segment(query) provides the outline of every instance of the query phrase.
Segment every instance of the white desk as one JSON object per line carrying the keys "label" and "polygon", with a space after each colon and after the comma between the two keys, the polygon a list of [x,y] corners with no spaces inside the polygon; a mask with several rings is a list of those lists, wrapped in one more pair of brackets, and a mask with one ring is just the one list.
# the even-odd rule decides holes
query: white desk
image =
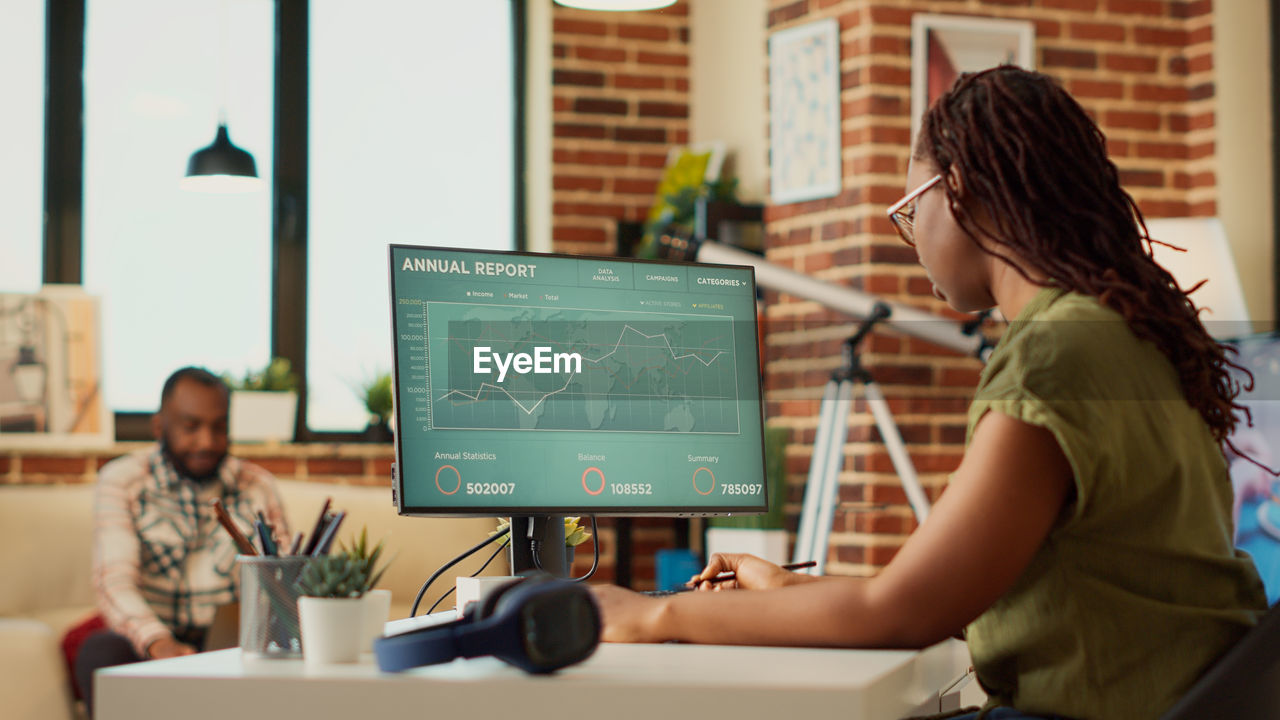
{"label": "white desk", "polygon": [[827,718],[884,720],[953,706],[956,696],[940,697],[970,666],[966,646],[951,639],[922,651],[865,651],[665,644],[659,645],[602,645],[589,660],[550,676],[531,676],[491,658],[463,660],[397,674],[381,674],[368,654],[363,663],[310,669],[299,660],[244,660],[235,649],[101,670],[95,683],[98,720],[157,720],[182,717],[186,720],[238,720],[296,718],[350,720],[384,720],[469,717],[482,707],[525,720],[559,720],[572,715],[600,714],[611,720],[658,720],[700,712],[737,719]]}

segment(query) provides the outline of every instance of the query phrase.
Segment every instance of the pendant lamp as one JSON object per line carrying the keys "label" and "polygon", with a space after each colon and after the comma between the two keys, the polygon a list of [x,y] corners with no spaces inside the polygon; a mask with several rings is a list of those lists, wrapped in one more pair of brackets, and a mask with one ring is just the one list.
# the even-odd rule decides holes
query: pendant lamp
{"label": "pendant lamp", "polygon": [[258,175],[255,161],[250,153],[232,143],[229,137],[226,121],[227,90],[226,63],[228,52],[227,28],[228,24],[226,0],[220,2],[221,8],[219,27],[220,36],[219,72],[221,79],[219,120],[214,140],[211,144],[194,152],[189,159],[185,177],[179,182],[182,189],[212,193],[238,193],[259,190],[263,184]]}
{"label": "pendant lamp", "polygon": [[657,9],[667,7],[674,4],[676,0],[555,0],[558,4],[569,7],[590,10],[621,11],[632,11]]}

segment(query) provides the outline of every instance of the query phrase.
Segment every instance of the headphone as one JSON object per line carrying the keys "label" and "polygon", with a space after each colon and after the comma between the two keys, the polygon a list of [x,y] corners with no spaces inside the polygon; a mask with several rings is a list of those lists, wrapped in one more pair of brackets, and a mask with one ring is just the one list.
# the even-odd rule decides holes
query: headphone
{"label": "headphone", "polygon": [[601,628],[600,613],[590,593],[584,586],[540,573],[498,587],[481,603],[470,604],[463,619],[375,639],[374,652],[380,671],[397,672],[424,665],[448,662],[460,657],[467,658],[492,655],[529,673],[548,673],[584,660],[593,653],[599,642]]}

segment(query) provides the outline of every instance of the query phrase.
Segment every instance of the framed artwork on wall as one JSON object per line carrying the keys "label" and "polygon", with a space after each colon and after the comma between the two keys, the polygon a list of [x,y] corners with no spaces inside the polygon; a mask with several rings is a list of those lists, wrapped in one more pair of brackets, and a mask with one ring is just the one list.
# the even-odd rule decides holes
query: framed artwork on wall
{"label": "framed artwork on wall", "polygon": [[840,193],[842,185],[841,162],[839,24],[832,18],[777,32],[769,38],[770,156],[770,186],[772,203],[783,204],[834,196]]}
{"label": "framed artwork on wall", "polygon": [[102,382],[102,344],[98,298],[85,293],[79,285],[45,285],[39,292],[30,294],[0,293],[0,448],[89,448],[110,446],[114,441],[113,417],[104,398]]}
{"label": "framed artwork on wall", "polygon": [[932,14],[915,14],[912,20],[912,86],[911,97],[913,142],[918,132],[923,114],[936,98],[952,86],[961,73],[978,71],[1004,64],[1016,65],[1029,70],[1034,69],[1034,24],[1029,21]]}

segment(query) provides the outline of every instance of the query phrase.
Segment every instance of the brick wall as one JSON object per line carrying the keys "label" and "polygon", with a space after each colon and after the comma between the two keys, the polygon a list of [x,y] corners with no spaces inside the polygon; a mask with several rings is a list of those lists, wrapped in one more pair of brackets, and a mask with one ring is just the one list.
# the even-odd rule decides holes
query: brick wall
{"label": "brick wall", "polygon": [[649,211],[669,148],[689,142],[689,33],[687,0],[658,11],[620,13],[578,10],[554,4],[552,76],[553,94],[553,246],[558,253],[613,254],[617,220],[641,221]]}
{"label": "brick wall", "polygon": [[[769,33],[826,18],[838,18],[841,33],[843,192],[836,198],[766,208],[768,258],[773,262],[955,318],[932,293],[913,252],[901,245],[883,210],[902,194],[910,147],[911,18],[917,11],[1033,20],[1036,26],[1036,67],[1060,79],[1102,126],[1125,185],[1148,216],[1213,215],[1215,211],[1212,4],[1209,0],[770,0]],[[979,372],[978,362],[887,331],[874,334],[863,360],[883,386],[923,482],[935,497],[961,458],[966,408]],[[854,326],[813,304],[769,293],[766,386],[770,418],[794,428],[797,441],[788,451],[790,511],[798,511],[809,461],[821,391],[829,371],[840,364],[840,343]],[[833,528],[830,572],[866,574],[889,561],[915,523],[864,403],[855,404],[839,495],[845,503]]]}

